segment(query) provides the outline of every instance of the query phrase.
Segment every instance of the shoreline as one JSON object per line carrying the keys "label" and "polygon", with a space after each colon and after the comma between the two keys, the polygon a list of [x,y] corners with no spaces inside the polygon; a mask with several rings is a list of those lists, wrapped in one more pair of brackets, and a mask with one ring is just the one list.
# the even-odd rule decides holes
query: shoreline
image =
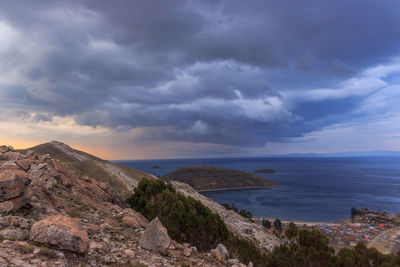
{"label": "shoreline", "polygon": [[201,189],[199,190],[195,189],[196,191],[200,193],[203,192],[207,192],[222,191],[237,190],[254,189],[263,189],[277,187],[280,185],[273,185],[271,186],[263,186],[255,187],[257,186],[251,187],[246,187],[230,188],[226,188],[208,189]]}
{"label": "shoreline", "polygon": [[[305,226],[324,225],[329,225],[338,226],[350,222],[350,219],[346,218],[343,218],[338,221],[330,222],[312,221],[291,220],[281,220],[281,223],[284,224],[289,224],[292,222],[298,226],[307,225]],[[277,218],[269,218],[257,217],[253,217],[260,220],[265,219],[270,220],[268,221],[272,222]]]}

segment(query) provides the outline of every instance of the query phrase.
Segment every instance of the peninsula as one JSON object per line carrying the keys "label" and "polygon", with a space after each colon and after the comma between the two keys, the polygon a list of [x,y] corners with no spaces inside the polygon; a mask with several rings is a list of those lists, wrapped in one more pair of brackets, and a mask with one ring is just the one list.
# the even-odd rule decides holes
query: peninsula
{"label": "peninsula", "polygon": [[180,168],[162,177],[163,180],[168,181],[176,181],[188,184],[198,191],[211,191],[224,190],[237,189],[260,188],[267,188],[279,185],[267,179],[254,174],[242,171],[208,166],[189,166],[187,167]]}

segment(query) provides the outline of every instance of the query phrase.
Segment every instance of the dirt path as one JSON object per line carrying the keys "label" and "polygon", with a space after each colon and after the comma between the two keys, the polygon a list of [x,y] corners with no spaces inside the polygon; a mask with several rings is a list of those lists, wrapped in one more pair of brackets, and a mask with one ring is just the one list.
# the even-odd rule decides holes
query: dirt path
{"label": "dirt path", "polygon": [[374,247],[379,251],[384,254],[389,254],[393,252],[395,253],[400,250],[400,227],[396,227],[384,231],[374,238],[368,246],[370,249],[370,247]]}

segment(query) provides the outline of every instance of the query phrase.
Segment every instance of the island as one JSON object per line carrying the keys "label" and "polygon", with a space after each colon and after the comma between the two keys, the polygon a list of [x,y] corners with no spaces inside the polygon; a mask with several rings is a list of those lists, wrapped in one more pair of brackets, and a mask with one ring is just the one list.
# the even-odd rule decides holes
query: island
{"label": "island", "polygon": [[153,165],[152,164],[151,169],[160,169],[161,167],[157,165]]}
{"label": "island", "polygon": [[265,168],[263,169],[256,170],[253,172],[258,173],[276,173],[276,170],[267,168]]}
{"label": "island", "polygon": [[208,166],[189,166],[180,168],[162,177],[163,180],[168,181],[176,181],[188,184],[198,191],[215,191],[222,190],[243,189],[266,188],[277,186],[279,185],[267,179],[254,174],[242,171]]}

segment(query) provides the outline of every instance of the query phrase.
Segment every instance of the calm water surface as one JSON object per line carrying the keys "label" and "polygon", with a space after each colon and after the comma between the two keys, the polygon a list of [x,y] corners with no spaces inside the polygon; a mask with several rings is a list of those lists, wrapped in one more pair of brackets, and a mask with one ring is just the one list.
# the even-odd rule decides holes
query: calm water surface
{"label": "calm water surface", "polygon": [[[400,213],[400,157],[364,157],[352,158],[346,157],[340,158],[247,158],[213,159],[187,159],[163,160],[118,161],[120,163],[156,175],[164,175],[176,169],[184,166],[197,165],[215,166],[251,172],[258,169],[271,168],[278,171],[273,174],[258,174],[279,184],[279,187],[266,189],[253,189],[206,192],[202,193],[220,203],[227,202],[251,211],[253,215],[273,218],[277,217],[284,220],[325,221],[335,221],[349,216],[350,208],[354,205],[359,208],[366,207],[370,209]],[[151,169],[153,165],[161,166],[159,169]]]}

